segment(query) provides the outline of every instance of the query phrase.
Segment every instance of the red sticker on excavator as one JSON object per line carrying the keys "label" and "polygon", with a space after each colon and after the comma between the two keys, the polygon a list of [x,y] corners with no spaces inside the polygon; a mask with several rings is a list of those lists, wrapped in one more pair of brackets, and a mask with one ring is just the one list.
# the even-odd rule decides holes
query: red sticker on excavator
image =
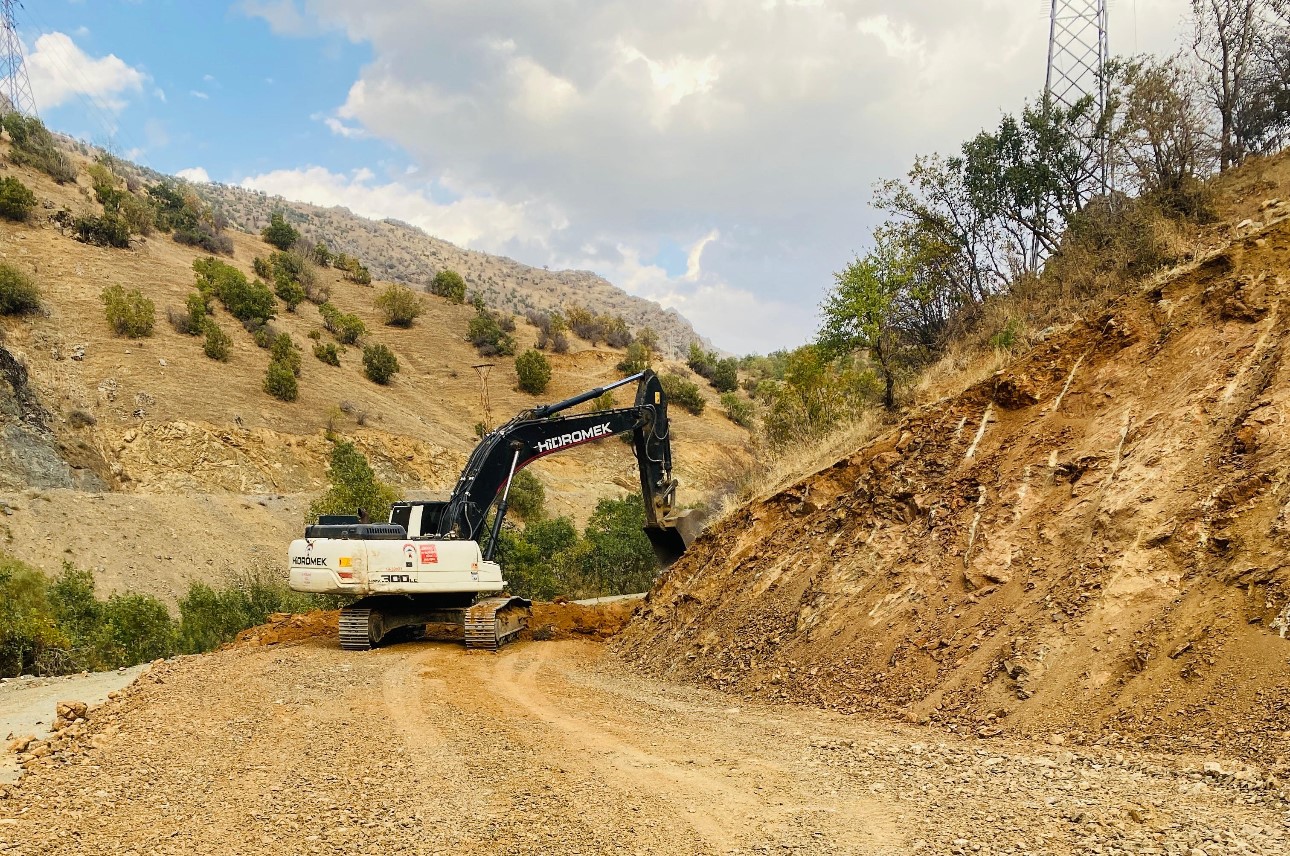
{"label": "red sticker on excavator", "polygon": [[437,551],[434,544],[422,544],[420,547],[420,560],[421,564],[433,564],[438,562]]}

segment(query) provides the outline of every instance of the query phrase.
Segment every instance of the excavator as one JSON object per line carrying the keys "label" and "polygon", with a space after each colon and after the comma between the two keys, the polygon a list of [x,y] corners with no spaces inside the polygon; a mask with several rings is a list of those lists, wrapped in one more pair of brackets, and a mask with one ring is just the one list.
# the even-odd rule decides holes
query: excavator
{"label": "excavator", "polygon": [[[647,370],[561,401],[525,410],[481,439],[447,501],[405,501],[394,503],[387,523],[367,523],[360,514],[323,516],[289,547],[289,585],[295,591],[357,596],[357,600],[341,610],[339,625],[341,648],[367,651],[397,631],[418,636],[431,622],[461,626],[467,648],[495,650],[518,636],[529,624],[531,601],[503,594],[507,585],[495,555],[514,475],[532,461],[589,443],[629,433],[638,465],[646,518],[644,530],[662,567],[668,566],[682,554],[698,531],[698,520],[675,507],[677,482],[673,475],[666,395],[655,372]],[[632,406],[569,414],[565,411],[633,382],[638,385]]]}

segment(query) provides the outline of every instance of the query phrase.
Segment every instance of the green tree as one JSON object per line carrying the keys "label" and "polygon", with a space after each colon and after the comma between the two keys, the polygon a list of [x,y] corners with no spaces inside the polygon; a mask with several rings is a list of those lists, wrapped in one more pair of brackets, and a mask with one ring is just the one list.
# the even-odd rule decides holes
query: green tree
{"label": "green tree", "polygon": [[387,346],[378,343],[366,346],[363,350],[363,361],[365,374],[369,380],[382,385],[388,384],[393,377],[399,370],[399,364],[395,355]]}
{"label": "green tree", "polygon": [[547,358],[538,351],[530,348],[516,358],[515,363],[519,388],[526,393],[537,395],[546,391],[552,375],[551,366]]}
{"label": "green tree", "polygon": [[204,324],[205,336],[203,346],[203,352],[209,358],[222,362],[226,362],[230,359],[232,340],[212,319],[207,319]]}
{"label": "green tree", "polygon": [[716,363],[710,385],[719,392],[730,392],[738,388],[738,361],[733,358],[726,358],[720,360]]}
{"label": "green tree", "polygon": [[660,383],[670,404],[676,404],[695,416],[702,414],[706,406],[706,402],[697,385],[678,375],[669,373],[660,376]]}
{"label": "green tree", "polygon": [[538,477],[527,469],[523,469],[516,473],[511,483],[508,499],[508,509],[521,519],[527,522],[539,520],[544,516],[546,495],[544,486]]}
{"label": "green tree", "polygon": [[301,352],[288,333],[281,333],[275,336],[269,348],[271,361],[278,362],[288,367],[296,377],[300,376],[302,369],[302,363]]}
{"label": "green tree", "polygon": [[342,312],[336,307],[329,303],[324,303],[319,306],[319,312],[323,319],[324,325],[337,339],[342,344],[355,344],[366,332],[366,327],[362,320],[355,315]]}
{"label": "green tree", "polygon": [[10,220],[23,221],[28,218],[37,201],[34,193],[16,177],[8,176],[0,179],[0,216]]}
{"label": "green tree", "polygon": [[446,269],[437,273],[430,285],[430,293],[446,298],[452,303],[459,304],[464,303],[467,288],[464,279],[455,271]]}
{"label": "green tree", "polygon": [[382,312],[387,326],[410,327],[414,321],[425,310],[421,300],[409,287],[397,284],[391,284],[374,301],[375,307]]}
{"label": "green tree", "polygon": [[11,146],[9,157],[14,164],[31,166],[51,176],[59,185],[76,181],[77,171],[68,157],[58,146],[57,142],[40,119],[12,111],[0,118],[0,123],[10,136]]}
{"label": "green tree", "polygon": [[315,342],[313,349],[314,354],[316,358],[325,363],[334,366],[340,366],[340,352],[336,344],[331,342],[326,343],[320,342]]}
{"label": "green tree", "polygon": [[740,397],[737,392],[730,391],[722,394],[720,400],[728,418],[737,425],[746,428],[753,427],[754,417],[753,406],[750,402]]}
{"label": "green tree", "polygon": [[295,401],[298,397],[299,388],[296,374],[291,365],[277,360],[271,360],[268,366],[264,383],[264,390],[269,394],[282,401],[289,402]]}
{"label": "green tree", "polygon": [[863,257],[858,257],[842,271],[835,274],[835,287],[827,296],[822,308],[824,319],[819,335],[819,343],[825,357],[864,351],[876,363],[884,383],[883,404],[889,410],[896,409],[895,390],[898,373],[908,357],[909,346],[907,332],[902,326],[902,311],[913,281],[909,260],[898,244],[879,236],[875,249]]}
{"label": "green tree", "polygon": [[638,373],[650,367],[651,361],[651,353],[648,347],[639,341],[635,341],[628,345],[624,357],[616,366],[617,371],[625,377]]}
{"label": "green tree", "polygon": [[388,519],[391,505],[399,498],[396,490],[380,481],[365,458],[352,442],[342,440],[335,443],[332,449],[328,474],[329,488],[320,498],[310,505],[307,515],[307,522],[314,523],[323,514],[354,514],[360,508],[366,511],[370,520],[377,521]]}
{"label": "green tree", "polygon": [[132,289],[128,292],[120,285],[112,285],[102,290],[100,298],[105,307],[106,316],[110,326],[117,335],[133,338],[142,338],[152,335],[155,323],[155,305],[152,301],[144,297],[138,289]]}
{"label": "green tree", "polygon": [[300,232],[287,222],[282,211],[275,211],[271,215],[269,224],[262,230],[261,237],[267,243],[283,251],[289,250],[300,238]]}

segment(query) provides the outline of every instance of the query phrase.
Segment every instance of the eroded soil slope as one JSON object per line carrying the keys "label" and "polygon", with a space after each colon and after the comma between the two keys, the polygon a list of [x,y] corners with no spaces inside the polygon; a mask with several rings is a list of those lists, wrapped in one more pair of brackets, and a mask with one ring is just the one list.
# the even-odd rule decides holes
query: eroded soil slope
{"label": "eroded soil slope", "polygon": [[660,584],[619,643],[622,652],[657,675],[697,680],[755,696],[804,701],[846,711],[879,711],[988,736],[1007,731],[1055,732],[1072,743],[1127,736],[1184,747],[1202,733],[1241,752],[1284,763],[1290,738],[1290,364],[1286,354],[1290,305],[1290,226],[1272,205],[1270,225],[1248,224],[1236,242],[1123,298],[1107,313],[1056,333],[991,379],[911,414],[898,428],[838,463],[740,511],[705,536]]}

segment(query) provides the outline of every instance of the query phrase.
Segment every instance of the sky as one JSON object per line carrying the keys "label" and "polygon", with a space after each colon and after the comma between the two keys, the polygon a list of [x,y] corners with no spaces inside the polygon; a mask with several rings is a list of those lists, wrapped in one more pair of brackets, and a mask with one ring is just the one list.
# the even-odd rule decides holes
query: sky
{"label": "sky", "polygon": [[[457,244],[538,265],[594,271],[628,291],[682,312],[717,347],[741,354],[795,346],[812,339],[831,276],[864,249],[881,216],[869,206],[875,182],[903,175],[918,154],[946,153],[1038,94],[1043,85],[1048,31],[1048,0],[317,0],[27,0],[16,15],[37,107],[46,124],[167,174],[238,185],[321,205],[342,205],[363,216],[401,219]],[[1111,53],[1170,53],[1182,46],[1188,0],[1110,0]]]}

